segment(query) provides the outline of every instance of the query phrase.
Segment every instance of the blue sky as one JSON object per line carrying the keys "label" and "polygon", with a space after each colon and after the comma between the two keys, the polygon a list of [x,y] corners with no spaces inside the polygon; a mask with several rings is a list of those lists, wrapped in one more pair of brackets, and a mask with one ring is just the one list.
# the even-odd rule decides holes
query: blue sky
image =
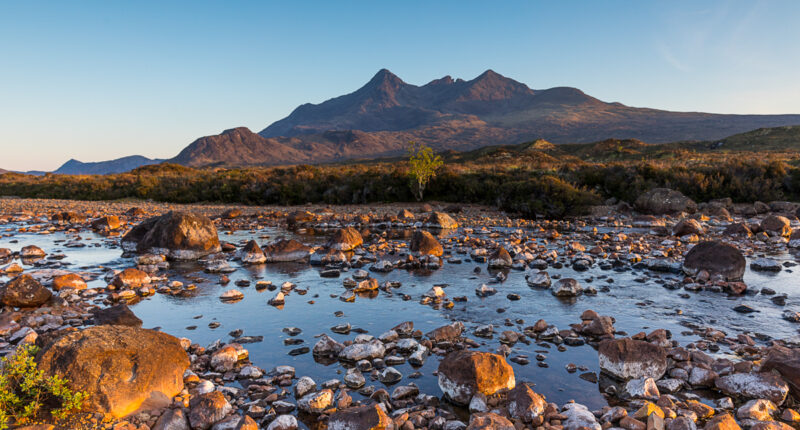
{"label": "blue sky", "polygon": [[499,1],[328,1],[312,2],[220,1],[152,2],[3,0],[0,9],[0,168],[53,170],[67,160],[98,161],[134,154],[164,158],[172,157],[195,138],[240,125],[259,131],[305,102],[316,103],[357,89],[381,68],[388,68],[409,83],[422,84],[445,75],[470,79],[489,68],[537,89],[573,85],[602,100],[671,110],[731,113],[800,113],[800,1]]}

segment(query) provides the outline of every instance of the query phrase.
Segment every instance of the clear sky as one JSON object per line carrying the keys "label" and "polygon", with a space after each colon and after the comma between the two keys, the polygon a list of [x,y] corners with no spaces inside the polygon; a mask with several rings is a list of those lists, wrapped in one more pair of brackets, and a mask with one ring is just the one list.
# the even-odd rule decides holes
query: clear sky
{"label": "clear sky", "polygon": [[388,68],[407,82],[420,85],[445,75],[470,79],[489,68],[537,89],[571,85],[603,100],[673,110],[730,113],[800,113],[800,0],[734,1],[466,1],[208,1],[76,1],[0,0],[0,168],[53,170],[69,159],[97,161],[135,154],[169,159],[197,137],[244,125],[257,132],[305,102],[317,103],[359,88],[381,68]]}

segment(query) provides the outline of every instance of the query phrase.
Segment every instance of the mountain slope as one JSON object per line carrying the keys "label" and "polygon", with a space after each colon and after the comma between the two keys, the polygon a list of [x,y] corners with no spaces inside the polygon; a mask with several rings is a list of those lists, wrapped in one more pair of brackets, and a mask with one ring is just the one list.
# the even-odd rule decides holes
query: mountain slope
{"label": "mountain slope", "polygon": [[112,160],[99,162],[90,162],[86,163],[73,159],[68,161],[52,173],[59,174],[79,175],[84,174],[109,174],[126,172],[141,166],[160,163],[164,160],[156,159],[151,159],[137,155]]}
{"label": "mountain slope", "polygon": [[606,103],[590,96],[575,88],[560,87],[543,90],[534,90],[521,83],[490,70],[469,81],[444,77],[422,86],[410,85],[384,68],[358,91],[317,104],[302,104],[287,117],[272,124],[258,134],[268,138],[293,137],[298,141],[285,143],[296,148],[314,146],[321,153],[309,154],[315,161],[327,161],[321,154],[343,157],[349,152],[346,148],[334,148],[325,136],[325,132],[354,130],[370,133],[376,142],[367,153],[359,151],[361,157],[387,153],[396,149],[396,141],[409,138],[418,138],[437,149],[470,149],[493,144],[506,144],[541,138],[557,143],[591,142],[608,138],[633,138],[655,143],[683,140],[711,140],[759,128],[800,124],[800,115],[727,115],[692,112],[673,112],[654,109],[629,107],[619,103]]}
{"label": "mountain slope", "polygon": [[310,160],[309,154],[281,143],[278,139],[267,139],[256,134],[244,126],[223,131],[220,135],[205,136],[194,141],[169,162],[195,167],[210,165],[232,165],[281,164],[290,160],[297,163]]}

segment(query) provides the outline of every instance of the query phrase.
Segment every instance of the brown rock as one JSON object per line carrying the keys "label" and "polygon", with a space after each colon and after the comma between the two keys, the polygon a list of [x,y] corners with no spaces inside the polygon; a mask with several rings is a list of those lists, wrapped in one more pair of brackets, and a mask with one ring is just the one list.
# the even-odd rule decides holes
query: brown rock
{"label": "brown rock", "polygon": [[147,219],[129,231],[122,239],[123,248],[134,249],[140,253],[147,253],[166,254],[170,259],[179,260],[190,260],[221,251],[221,248],[216,228],[210,219],[204,216],[183,212],[172,212],[164,215]]}
{"label": "brown rock", "polygon": [[352,227],[345,227],[347,228],[340,229],[336,231],[328,243],[328,248],[343,251],[349,251],[363,244],[363,239],[360,233]]}
{"label": "brown rock", "polygon": [[214,424],[223,419],[226,415],[232,411],[232,407],[227,400],[222,392],[218,391],[212,391],[192,398],[190,402],[190,411],[188,415],[189,421],[192,429],[207,430],[211,428]]}
{"label": "brown rock", "polygon": [[433,255],[438,257],[443,255],[443,247],[439,242],[430,232],[422,230],[416,230],[413,234],[410,244],[410,251],[419,253],[421,255]]}
{"label": "brown rock", "polygon": [[791,235],[792,231],[790,224],[791,224],[789,219],[785,217],[777,215],[769,215],[761,222],[760,227],[762,231],[785,237]]}
{"label": "brown rock", "polygon": [[349,408],[335,412],[330,417],[328,421],[328,428],[333,429],[364,430],[382,430],[394,428],[394,423],[381,406],[375,403],[373,404]]}
{"label": "brown rock", "polygon": [[447,229],[453,229],[458,228],[458,223],[449,215],[445,213],[439,212],[433,212],[427,219],[424,224],[425,226],[430,228]]}
{"label": "brown rock", "polygon": [[93,411],[110,414],[116,417],[124,417],[139,410],[162,408],[171,404],[172,398],[183,389],[183,374],[191,363],[178,338],[157,331],[121,326],[96,326],[64,335],[44,347],[37,356],[38,367],[47,375],[59,375],[69,380],[69,385],[74,389],[88,392],[90,397],[86,405]]}
{"label": "brown rock", "polygon": [[525,422],[531,422],[545,411],[546,403],[543,396],[533,391],[528,384],[522,383],[513,388],[508,394],[508,410],[510,417],[519,419]]}
{"label": "brown rock", "polygon": [[263,252],[267,262],[289,262],[301,260],[309,256],[312,249],[296,240],[292,239],[280,239],[272,243],[263,247]]}
{"label": "brown rock", "polygon": [[59,291],[64,288],[78,290],[82,290],[87,288],[86,282],[79,275],[72,273],[56,276],[53,280],[52,284],[54,290]]}
{"label": "brown rock", "polygon": [[150,277],[146,272],[133,268],[128,268],[117,274],[112,281],[112,285],[120,288],[125,287],[137,288],[148,284],[152,281]]}
{"label": "brown rock", "polygon": [[4,286],[0,288],[0,302],[5,305],[9,306],[25,308],[39,307],[48,301],[52,296],[52,292],[44,287],[36,280],[31,276],[27,274],[22,274],[15,278]]}
{"label": "brown rock", "polygon": [[707,241],[696,244],[686,255],[684,259],[683,271],[692,276],[703,269],[711,274],[718,274],[730,281],[736,281],[741,280],[745,270],[746,260],[740,251],[732,245],[723,242],[715,241]]}
{"label": "brown rock", "polygon": [[726,413],[726,414],[719,415],[710,420],[706,425],[704,429],[707,430],[741,430],[741,427],[739,426],[731,415]]}
{"label": "brown rock", "polygon": [[480,393],[489,396],[503,389],[512,389],[516,386],[513,369],[501,355],[476,351],[460,350],[451,353],[441,360],[438,370],[438,382],[441,389],[453,402],[464,405],[468,404],[475,394]]}
{"label": "brown rock", "polygon": [[702,226],[697,220],[689,218],[684,218],[676,224],[673,230],[673,235],[679,237],[692,234],[701,235],[705,234],[705,231]]}
{"label": "brown rock", "polygon": [[761,367],[762,372],[778,371],[782,377],[789,385],[792,392],[796,397],[800,397],[800,350],[776,345],[769,348]]}
{"label": "brown rock", "polygon": [[639,196],[634,203],[635,210],[645,213],[657,215],[677,213],[683,212],[692,213],[696,212],[697,206],[695,202],[684,195],[681,192],[665,188],[655,188]]}
{"label": "brown rock", "polygon": [[639,341],[628,338],[609,340],[600,343],[598,352],[600,367],[606,373],[623,380],[639,378],[647,378],[660,379],[666,371],[667,365],[667,356],[664,348],[644,341]]}
{"label": "brown rock", "polygon": [[506,418],[503,417],[494,413],[489,412],[487,413],[472,414],[470,418],[469,425],[467,426],[467,430],[516,430],[514,424]]}

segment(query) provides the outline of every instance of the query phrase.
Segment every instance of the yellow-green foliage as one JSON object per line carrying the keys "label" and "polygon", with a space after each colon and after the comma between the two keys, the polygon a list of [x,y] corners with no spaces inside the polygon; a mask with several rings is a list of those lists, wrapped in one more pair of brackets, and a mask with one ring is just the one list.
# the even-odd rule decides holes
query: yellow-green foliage
{"label": "yellow-green foliage", "polygon": [[58,376],[45,377],[43,372],[37,368],[34,357],[38,350],[35,346],[30,345],[20,347],[14,354],[4,357],[0,363],[0,430],[7,429],[10,424],[25,424],[38,420],[52,418],[56,420],[65,420],[73,413],[80,409],[89,395],[84,392],[75,392],[68,387],[68,381]]}
{"label": "yellow-green foliage", "polygon": [[422,200],[424,190],[430,179],[434,177],[438,168],[443,165],[442,157],[433,154],[433,149],[423,144],[418,144],[414,142],[410,142],[409,155],[409,159],[410,173],[415,184],[415,195],[418,200]]}

